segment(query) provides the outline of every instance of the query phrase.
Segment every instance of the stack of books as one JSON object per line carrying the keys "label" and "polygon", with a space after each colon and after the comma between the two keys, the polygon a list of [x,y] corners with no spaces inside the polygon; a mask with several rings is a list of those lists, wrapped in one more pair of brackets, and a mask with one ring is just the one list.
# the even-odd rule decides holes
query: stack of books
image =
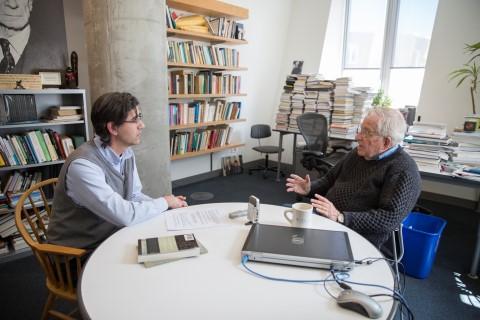
{"label": "stack of books", "polygon": [[59,122],[78,121],[83,119],[82,108],[79,106],[57,106],[55,107],[51,107],[49,110],[49,116],[47,119],[48,122]]}
{"label": "stack of books", "polygon": [[453,155],[454,150],[452,140],[447,135],[447,128],[446,124],[436,123],[423,123],[415,122],[408,130],[407,135],[404,140],[404,149],[416,162],[421,169],[430,169],[438,170],[442,162],[449,161]]}
{"label": "stack of books", "polygon": [[454,155],[452,162],[462,165],[475,168],[476,167],[480,167],[480,132],[454,132],[452,135],[452,140],[458,143],[458,146]]}
{"label": "stack of books", "polygon": [[359,128],[361,123],[369,108],[371,108],[372,101],[375,94],[372,88],[368,87],[353,87],[354,95],[354,102],[353,100],[354,107],[352,123],[356,130]]}
{"label": "stack of books", "polygon": [[138,240],[137,250],[138,254],[138,263],[142,264],[146,267],[150,267],[156,265],[178,260],[183,258],[194,257],[206,252],[205,248],[201,246],[192,233],[184,234],[141,239]]}
{"label": "stack of books", "polygon": [[330,138],[351,139],[355,139],[356,131],[357,128],[352,123],[354,111],[353,98],[355,92],[351,86],[352,82],[351,78],[345,77],[336,79],[334,102],[330,130]]}

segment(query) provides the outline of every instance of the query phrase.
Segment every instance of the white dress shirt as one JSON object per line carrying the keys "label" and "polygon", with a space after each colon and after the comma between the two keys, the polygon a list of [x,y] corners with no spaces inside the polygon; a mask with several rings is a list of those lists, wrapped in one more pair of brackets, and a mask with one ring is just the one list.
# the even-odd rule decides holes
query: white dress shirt
{"label": "white dress shirt", "polygon": [[[9,38],[5,37],[10,43],[10,51],[15,61],[15,65],[18,62],[28,42],[30,34],[30,25],[27,25],[24,29],[20,31],[15,33],[12,37]],[[0,50],[0,57],[1,55],[0,62],[3,58],[3,52],[4,51]]]}
{"label": "white dress shirt", "polygon": [[[139,177],[134,158],[133,187],[133,192],[132,201],[125,200],[106,183],[103,171],[100,167],[85,159],[79,159],[72,161],[68,169],[66,176],[67,195],[78,205],[84,207],[93,212],[107,221],[117,226],[130,226],[155,216],[168,209],[168,205],[164,197],[154,199],[142,193],[142,185]],[[122,169],[125,161],[134,156],[133,150],[129,147],[120,157],[108,146],[103,149],[101,139],[97,136],[94,139],[95,144],[107,161],[118,172],[123,175]]]}

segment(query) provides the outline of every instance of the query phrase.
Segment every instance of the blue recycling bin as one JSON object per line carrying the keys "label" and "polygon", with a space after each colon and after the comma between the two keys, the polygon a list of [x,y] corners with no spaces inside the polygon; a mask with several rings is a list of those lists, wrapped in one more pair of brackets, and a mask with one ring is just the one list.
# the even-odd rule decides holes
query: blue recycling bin
{"label": "blue recycling bin", "polygon": [[424,214],[417,212],[411,212],[402,223],[402,232],[404,244],[404,255],[401,261],[404,267],[405,273],[413,277],[421,279],[427,278],[430,273],[436,254],[441,234],[446,225],[446,220],[439,217]]}

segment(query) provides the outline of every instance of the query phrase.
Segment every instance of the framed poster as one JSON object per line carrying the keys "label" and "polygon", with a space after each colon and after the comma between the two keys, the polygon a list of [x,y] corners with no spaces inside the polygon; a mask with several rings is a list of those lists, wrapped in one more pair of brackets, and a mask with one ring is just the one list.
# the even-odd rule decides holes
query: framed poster
{"label": "framed poster", "polygon": [[0,40],[1,48],[0,73],[8,73],[25,74],[36,73],[40,70],[64,70],[68,60],[64,13],[62,0],[18,0],[13,2],[3,1],[0,7],[0,25],[4,26],[0,30]]}

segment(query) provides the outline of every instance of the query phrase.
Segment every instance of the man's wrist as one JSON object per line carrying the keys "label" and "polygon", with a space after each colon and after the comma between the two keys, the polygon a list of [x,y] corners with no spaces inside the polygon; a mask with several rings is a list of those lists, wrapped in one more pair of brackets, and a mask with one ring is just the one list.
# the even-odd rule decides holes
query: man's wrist
{"label": "man's wrist", "polygon": [[345,220],[344,214],[340,212],[339,213],[337,217],[337,222],[342,223],[340,224],[344,224]]}

